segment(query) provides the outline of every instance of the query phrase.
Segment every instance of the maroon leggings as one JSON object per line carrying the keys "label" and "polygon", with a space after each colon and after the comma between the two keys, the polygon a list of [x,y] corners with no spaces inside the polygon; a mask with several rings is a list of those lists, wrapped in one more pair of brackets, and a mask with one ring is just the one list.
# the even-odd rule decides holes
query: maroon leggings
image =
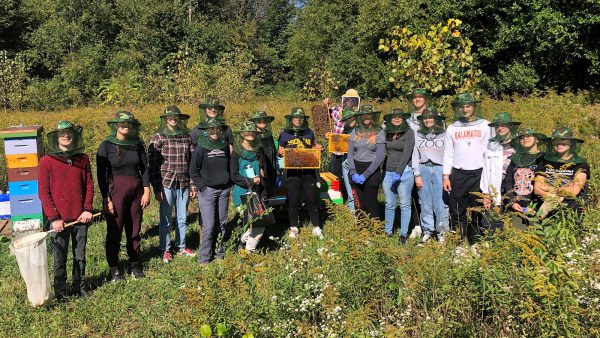
{"label": "maroon leggings", "polygon": [[106,245],[105,247],[107,260],[109,267],[114,267],[118,266],[121,237],[124,227],[126,235],[126,247],[130,262],[138,262],[140,249],[140,233],[142,217],[141,198],[143,194],[143,186],[140,178],[131,176],[113,176],[114,183],[111,193],[111,199],[115,210],[116,216],[106,215],[107,228]]}

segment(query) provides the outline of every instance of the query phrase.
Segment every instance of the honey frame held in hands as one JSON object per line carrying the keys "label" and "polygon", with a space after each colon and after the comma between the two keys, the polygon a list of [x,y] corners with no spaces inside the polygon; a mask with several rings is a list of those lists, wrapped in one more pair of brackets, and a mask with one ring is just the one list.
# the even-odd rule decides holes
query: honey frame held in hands
{"label": "honey frame held in hands", "polygon": [[284,149],[283,164],[284,169],[320,169],[321,163],[321,149],[307,149],[287,148]]}
{"label": "honey frame held in hands", "polygon": [[350,134],[336,134],[332,133],[329,135],[328,144],[328,152],[343,153],[347,153],[348,151],[349,146]]}

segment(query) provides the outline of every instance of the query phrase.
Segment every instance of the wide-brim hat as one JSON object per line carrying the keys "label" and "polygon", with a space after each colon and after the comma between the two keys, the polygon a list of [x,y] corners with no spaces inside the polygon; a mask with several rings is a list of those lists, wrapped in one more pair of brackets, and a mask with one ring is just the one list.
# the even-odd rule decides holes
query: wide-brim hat
{"label": "wide-brim hat", "polygon": [[163,113],[163,114],[159,117],[164,118],[171,116],[177,116],[181,119],[189,119],[190,117],[189,115],[185,114],[183,114],[177,106],[169,106],[167,107],[166,107]]}
{"label": "wide-brim hat", "polygon": [[407,94],[407,96],[406,96],[408,100],[412,100],[413,99],[415,95],[421,95],[425,96],[427,100],[430,100],[432,98],[432,94],[428,92],[425,88],[417,88]]}
{"label": "wide-brim hat", "polygon": [[350,118],[355,117],[357,112],[351,109],[344,109],[342,112],[340,120],[342,122],[344,122]]}
{"label": "wide-brim hat", "polygon": [[235,133],[250,132],[257,132],[256,126],[255,126],[254,122],[250,121],[246,121],[242,123],[238,129],[234,131]]}
{"label": "wide-brim hat", "polygon": [[267,123],[271,122],[275,119],[274,118],[273,116],[268,116],[266,112],[264,111],[255,111],[257,112],[253,112],[252,118],[248,119],[256,123],[257,120],[262,119],[267,120]]}
{"label": "wide-brim hat", "polygon": [[549,138],[550,140],[561,139],[565,139],[574,141],[580,143],[584,143],[584,140],[576,138],[573,136],[573,132],[571,128],[564,127],[560,127],[553,130],[550,137]]}
{"label": "wide-brim hat", "polygon": [[354,89],[348,89],[342,96],[342,98],[349,97],[354,97],[358,98],[360,97],[358,91]]}
{"label": "wide-brim hat", "polygon": [[513,121],[512,116],[507,112],[501,112],[497,114],[496,114],[493,119],[491,123],[487,125],[491,127],[496,127],[504,125],[505,126],[517,126],[521,124],[521,122]]}
{"label": "wide-brim hat", "polygon": [[205,129],[217,127],[221,127],[225,126],[225,122],[223,119],[219,118],[208,118],[205,122],[200,124],[198,128],[201,129]]}
{"label": "wide-brim hat", "polygon": [[470,103],[475,104],[479,103],[482,101],[481,100],[476,99],[474,95],[470,93],[459,93],[456,98],[452,103],[453,106],[459,106]]}
{"label": "wide-brim hat", "polygon": [[202,109],[211,108],[219,108],[220,110],[224,110],[225,108],[225,106],[223,106],[219,98],[210,97],[206,99],[205,102],[201,103],[199,107]]}
{"label": "wide-brim hat", "polygon": [[433,118],[439,120],[445,120],[445,117],[439,113],[439,111],[434,107],[429,107],[425,109],[424,109],[422,113],[415,118],[420,121],[421,121],[426,118]]}
{"label": "wide-brim hat", "polygon": [[285,115],[286,120],[287,119],[294,118],[303,118],[307,120],[310,117],[306,115],[305,114],[304,109],[299,107],[296,107],[291,109],[291,113],[289,115]]}
{"label": "wide-brim hat", "polygon": [[526,136],[533,136],[537,138],[540,142],[544,142],[548,140],[548,139],[544,134],[540,133],[535,130],[531,128],[520,128],[516,133],[514,138],[511,141],[511,146],[516,149],[520,141],[519,141],[521,137]]}
{"label": "wide-brim hat", "polygon": [[406,112],[405,112],[400,108],[392,108],[392,110],[384,115],[384,120],[386,120],[390,119],[394,116],[400,115],[404,120],[408,119],[411,115],[410,113]]}
{"label": "wide-brim hat", "polygon": [[135,124],[139,124],[139,121],[134,117],[133,113],[132,113],[128,111],[117,111],[114,118],[110,120],[107,121],[107,123],[111,123],[130,122]]}
{"label": "wide-brim hat", "polygon": [[371,105],[363,105],[359,111],[355,113],[355,115],[359,115],[374,114],[379,114],[382,112],[374,110],[373,106]]}

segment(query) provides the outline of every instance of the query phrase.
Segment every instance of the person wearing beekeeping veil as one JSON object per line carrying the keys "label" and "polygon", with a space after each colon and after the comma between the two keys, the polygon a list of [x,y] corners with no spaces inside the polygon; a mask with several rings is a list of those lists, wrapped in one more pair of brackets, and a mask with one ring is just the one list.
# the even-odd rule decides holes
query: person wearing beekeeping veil
{"label": "person wearing beekeeping veil", "polygon": [[143,278],[144,274],[140,260],[141,238],[141,225],[143,217],[143,209],[150,204],[150,189],[147,153],[144,143],[139,137],[140,123],[131,112],[123,111],[117,111],[114,118],[106,122],[110,129],[110,133],[106,140],[100,144],[96,156],[98,185],[103,198],[103,208],[107,224],[106,247],[106,254],[112,281],[125,280],[119,269],[119,258],[122,234],[125,230],[127,254],[129,258],[131,275],[135,278]]}
{"label": "person wearing beekeeping veil", "polygon": [[192,154],[196,146],[193,142],[187,127],[187,122],[190,116],[182,113],[177,106],[167,106],[160,117],[160,124],[156,134],[152,138],[148,149],[150,178],[156,200],[160,203],[159,240],[159,248],[162,253],[163,262],[167,263],[172,260],[170,231],[172,227],[172,211],[175,206],[177,225],[175,229],[175,241],[177,255],[190,257],[195,255],[186,245],[187,221],[187,210],[189,198],[195,198],[197,189],[189,177],[189,168]]}
{"label": "person wearing beekeeping veil", "polygon": [[[322,237],[322,233],[318,210],[318,206],[316,196],[316,191],[317,175],[314,169],[286,169],[283,174],[286,179],[287,195],[289,210],[290,231],[288,235],[292,238],[296,238],[299,233],[299,210],[301,206],[301,191],[308,210],[310,220],[313,226],[313,233],[315,236]],[[320,149],[320,145],[316,144],[314,132],[308,126],[308,118],[302,108],[297,107],[291,109],[291,113],[285,116],[286,120],[286,127],[279,137],[279,142],[278,155],[283,157],[285,148],[294,148],[299,149],[314,148]]]}
{"label": "person wearing beekeeping veil", "polygon": [[[47,133],[47,154],[40,159],[38,171],[38,179],[39,185],[38,194],[42,203],[43,211],[55,231],[52,242],[54,255],[54,292],[57,299],[63,299],[67,294],[67,262],[69,239],[72,243],[73,258],[72,279],[72,294],[84,297],[88,295],[84,282],[86,263],[86,248],[88,225],[92,218],[94,189],[93,185],[90,161],[87,155],[83,153],[84,147],[82,136],[82,128],[69,121],[59,121],[52,132]],[[65,224],[74,221],[79,223],[65,229]]]}

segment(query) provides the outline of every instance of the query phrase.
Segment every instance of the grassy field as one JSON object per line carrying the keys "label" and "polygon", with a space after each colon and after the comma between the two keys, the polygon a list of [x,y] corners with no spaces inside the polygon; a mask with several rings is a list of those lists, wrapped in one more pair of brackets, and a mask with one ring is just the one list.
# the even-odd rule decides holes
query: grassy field
{"label": "grassy field", "polygon": [[[256,336],[448,336],[552,336],[561,335],[592,336],[600,334],[600,254],[598,192],[600,181],[594,171],[600,164],[600,105],[587,105],[581,96],[551,94],[547,96],[483,101],[484,115],[489,118],[498,111],[510,111],[515,119],[548,134],[557,125],[571,126],[586,142],[582,148],[592,167],[590,207],[583,224],[572,224],[567,216],[532,233],[509,231],[477,253],[454,254],[457,243],[401,246],[395,240],[384,237],[382,223],[354,220],[343,207],[331,207],[324,240],[313,239],[306,230],[299,241],[284,242],[280,249],[253,256],[231,253],[223,260],[203,269],[192,258],[177,258],[167,266],[159,260],[157,231],[158,205],[154,200],[144,213],[142,249],[147,279],[105,284],[107,272],[104,250],[105,223],[97,222],[89,229],[87,277],[95,293],[88,299],[74,299],[45,308],[32,309],[27,302],[25,287],[13,256],[9,255],[7,239],[0,242],[0,324],[0,336],[198,336],[203,323],[212,326],[212,335],[239,336],[251,332]],[[142,121],[142,134],[146,143],[158,126],[158,117],[165,105],[141,107],[92,107],[51,112],[6,112],[0,120],[0,128],[20,124],[43,124],[47,131],[59,120],[68,119],[83,125],[87,152],[92,155],[107,133],[106,121],[117,108],[130,109]],[[297,103],[263,100],[259,102],[227,105],[226,116],[230,125],[235,126],[253,110],[264,109],[277,117],[273,127],[277,133],[283,126],[283,116]],[[188,243],[196,251],[198,244],[197,200],[190,204]],[[197,107],[181,104],[180,109],[192,116],[190,126],[198,122]],[[373,104],[384,111],[402,103],[393,101]],[[5,163],[0,165],[0,189],[6,186]],[[98,192],[94,206],[101,207]],[[312,104],[302,103],[308,111]]]}

